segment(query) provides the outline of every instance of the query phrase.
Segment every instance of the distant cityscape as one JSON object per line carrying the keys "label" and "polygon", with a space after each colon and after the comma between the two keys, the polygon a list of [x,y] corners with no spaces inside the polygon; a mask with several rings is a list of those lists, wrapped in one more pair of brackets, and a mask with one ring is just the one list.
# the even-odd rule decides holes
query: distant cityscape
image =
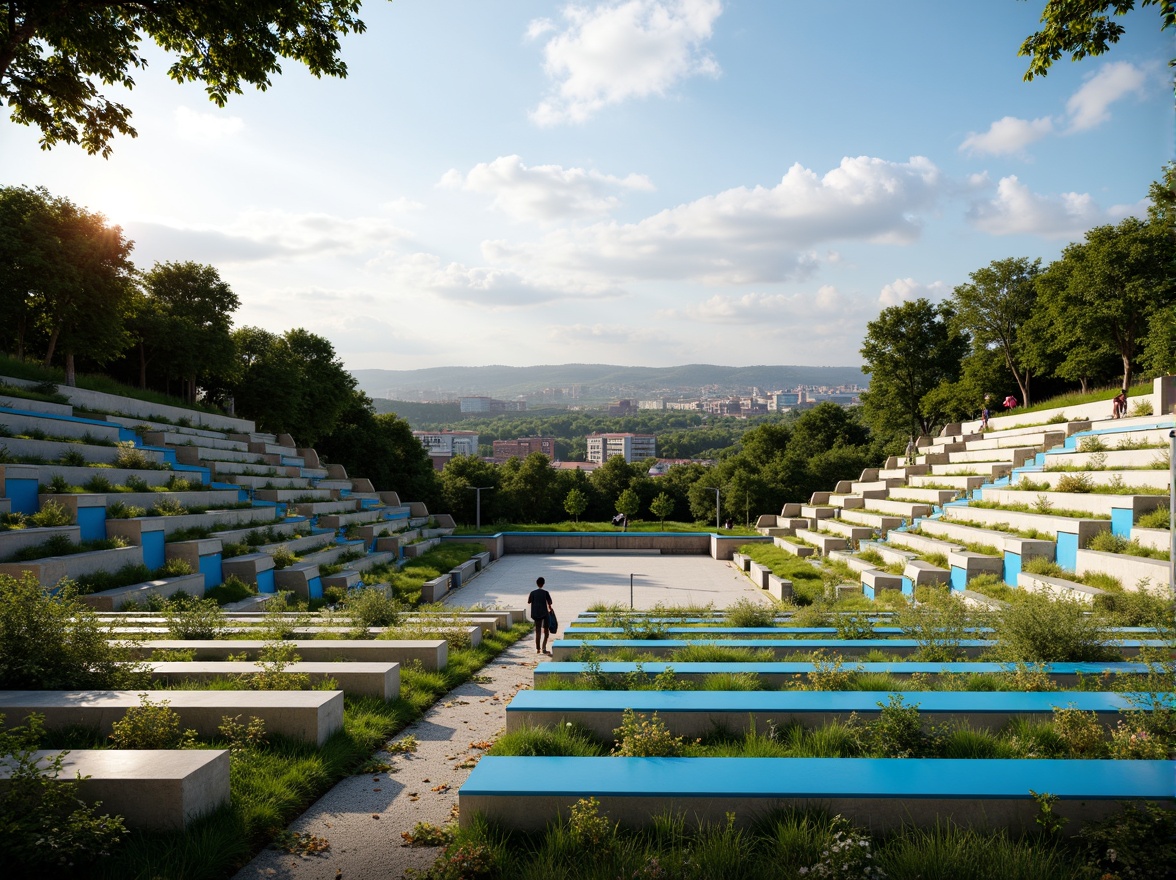
{"label": "distant cityscape", "polygon": [[856,384],[834,386],[802,385],[786,390],[764,391],[757,387],[751,388],[749,393],[731,393],[714,386],[696,389],[694,394],[663,394],[658,396],[613,398],[612,403],[591,405],[582,401],[584,386],[576,385],[559,388],[546,388],[507,400],[481,395],[468,396],[444,391],[421,391],[411,398],[395,398],[413,402],[451,404],[458,403],[462,414],[492,414],[527,411],[530,405],[561,406],[571,411],[605,409],[609,415],[625,415],[641,410],[676,410],[739,417],[809,408],[827,400],[846,407],[859,404],[863,388]]}

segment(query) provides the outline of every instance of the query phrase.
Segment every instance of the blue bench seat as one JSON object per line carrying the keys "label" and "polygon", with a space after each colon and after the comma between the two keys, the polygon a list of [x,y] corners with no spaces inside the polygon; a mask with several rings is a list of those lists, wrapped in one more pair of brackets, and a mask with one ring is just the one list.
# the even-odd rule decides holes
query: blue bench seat
{"label": "blue bench seat", "polygon": [[[679,662],[647,661],[640,664],[632,662],[602,662],[598,664],[600,673],[617,676],[641,671],[652,676],[671,668],[678,678],[697,679],[720,673],[755,673],[767,687],[777,687],[812,673],[817,665],[810,662]],[[843,664],[842,670],[872,673],[887,673],[904,678],[916,672],[930,675],[953,673],[995,673],[1016,671],[1016,664],[973,661],[945,662],[892,661],[888,662],[854,662]],[[1145,674],[1150,670],[1147,664],[1135,662],[1090,662],[1086,663],[1048,663],[1040,666],[1053,682],[1064,687],[1077,685],[1079,676],[1094,678],[1104,674]],[[537,686],[548,676],[556,678],[575,678],[588,670],[588,664],[568,661],[538,663],[532,675]]]}
{"label": "blue bench seat", "polygon": [[[674,735],[701,737],[720,729],[743,734],[754,727],[763,733],[769,721],[778,726],[797,720],[810,727],[847,718],[851,711],[866,719],[875,718],[892,694],[873,691],[627,691],[524,691],[517,693],[506,710],[508,732],[527,726],[554,726],[571,720],[605,740],[611,737],[627,708],[646,715],[656,713]],[[951,721],[978,729],[997,730],[1014,716],[1049,721],[1055,707],[1095,712],[1104,726],[1112,727],[1121,717],[1121,711],[1148,704],[1141,694],[1136,705],[1128,694],[1088,692],[938,692],[916,691],[898,693],[906,706],[915,706],[934,722]],[[1176,709],[1176,694],[1169,696],[1169,701]]]}
{"label": "blue bench seat", "polygon": [[1172,761],[1042,760],[869,759],[483,757],[459,791],[460,823],[467,827],[478,813],[511,829],[538,830],[562,815],[581,798],[596,797],[603,813],[629,827],[648,826],[657,815],[684,814],[688,827],[697,822],[724,823],[729,812],[745,827],[769,809],[788,806],[824,808],[878,834],[912,823],[925,827],[946,820],[977,827],[1002,827],[1017,833],[1035,830],[1039,810],[1029,789],[1058,796],[1054,812],[1071,820],[1065,831],[1075,834],[1084,822],[1114,814],[1123,801],[1170,801],[1176,794]]}

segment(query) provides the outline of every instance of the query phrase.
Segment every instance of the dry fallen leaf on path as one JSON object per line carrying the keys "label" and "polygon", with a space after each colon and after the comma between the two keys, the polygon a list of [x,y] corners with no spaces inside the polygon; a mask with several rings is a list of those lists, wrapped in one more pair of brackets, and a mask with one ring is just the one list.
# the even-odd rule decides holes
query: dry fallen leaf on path
{"label": "dry fallen leaf on path", "polygon": [[451,787],[447,784],[443,783],[432,788],[431,791],[441,793],[448,791]]}
{"label": "dry fallen leaf on path", "polygon": [[484,750],[488,749],[492,746],[492,742],[485,740],[482,740],[474,742],[470,742],[469,748]]}

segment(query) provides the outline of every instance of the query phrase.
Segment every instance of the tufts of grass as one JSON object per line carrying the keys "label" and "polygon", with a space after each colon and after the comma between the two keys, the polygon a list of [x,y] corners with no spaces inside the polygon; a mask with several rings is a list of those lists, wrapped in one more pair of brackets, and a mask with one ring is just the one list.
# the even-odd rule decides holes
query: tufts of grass
{"label": "tufts of grass", "polygon": [[486,754],[496,756],[557,756],[600,757],[608,754],[608,747],[597,739],[592,733],[571,722],[565,722],[552,727],[529,726],[503,734]]}

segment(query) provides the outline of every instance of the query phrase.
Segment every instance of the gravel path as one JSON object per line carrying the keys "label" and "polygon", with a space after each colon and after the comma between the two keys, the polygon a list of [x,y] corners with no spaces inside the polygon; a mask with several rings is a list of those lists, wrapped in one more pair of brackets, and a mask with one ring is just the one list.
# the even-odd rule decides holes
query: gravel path
{"label": "gravel path", "polygon": [[[405,846],[401,835],[421,821],[443,826],[456,816],[458,790],[479,758],[505,727],[505,708],[518,690],[531,687],[537,660],[532,637],[526,636],[481,670],[481,674],[447,694],[420,719],[393,738],[393,744],[413,736],[418,744],[414,753],[377,754],[392,770],[343,779],[289,826],[292,831],[312,834],[330,841],[329,852],[305,857],[265,849],[237,874],[235,880],[257,880],[261,878],[376,880],[400,878],[406,868],[425,868],[437,858],[437,847]],[[657,602],[725,607],[741,597],[762,600],[762,594],[728,564],[700,557],[640,556],[507,556],[497,562],[452,597],[465,606],[479,603],[521,606],[537,575],[546,577],[560,621],[568,622],[596,601],[629,603],[630,573],[639,573],[635,588],[635,606],[648,608]]]}
{"label": "gravel path", "polygon": [[266,849],[236,875],[239,880],[262,878],[298,878],[304,880],[336,877],[339,870],[346,879],[399,878],[407,867],[424,868],[438,856],[437,848],[404,845],[401,834],[423,821],[443,826],[456,816],[457,791],[484,751],[505,726],[504,707],[519,689],[530,686],[537,659],[532,639],[528,636],[505,651],[471,680],[450,692],[420,719],[395,736],[393,744],[414,736],[417,743],[415,752],[391,754],[382,751],[375,758],[391,765],[391,771],[348,777],[336,785],[289,827],[292,831],[314,834],[331,842],[328,854],[303,857]]}

